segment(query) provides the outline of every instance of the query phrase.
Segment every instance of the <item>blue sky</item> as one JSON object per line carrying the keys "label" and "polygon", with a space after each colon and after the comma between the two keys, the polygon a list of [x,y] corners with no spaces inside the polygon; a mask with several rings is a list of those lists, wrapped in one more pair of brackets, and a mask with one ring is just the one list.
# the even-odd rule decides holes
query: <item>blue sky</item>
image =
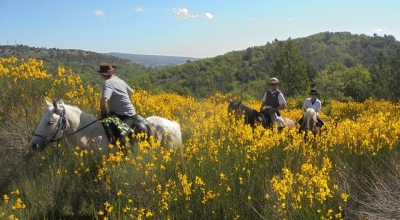
{"label": "blue sky", "polygon": [[139,54],[179,56],[205,58],[224,54],[231,51],[243,50],[249,47],[263,45],[276,39],[281,40],[300,38],[326,31],[333,32],[349,31],[353,34],[365,34],[371,36],[375,33],[381,36],[390,34],[400,41],[400,0],[365,0],[361,1],[341,0],[188,0],[116,0],[112,1],[96,0],[0,0],[0,45],[14,45],[15,43],[34,47],[69,49],[78,49],[102,53],[115,52]]}

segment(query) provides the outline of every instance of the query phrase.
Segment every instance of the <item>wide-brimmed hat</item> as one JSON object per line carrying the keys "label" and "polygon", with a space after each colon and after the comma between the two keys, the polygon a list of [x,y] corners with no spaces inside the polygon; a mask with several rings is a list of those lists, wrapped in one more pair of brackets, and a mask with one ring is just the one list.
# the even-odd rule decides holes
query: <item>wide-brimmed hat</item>
{"label": "wide-brimmed hat", "polygon": [[279,80],[275,77],[274,77],[269,80],[269,84],[279,84]]}
{"label": "wide-brimmed hat", "polygon": [[98,71],[97,72],[103,75],[112,75],[113,71],[113,70],[112,66],[110,62],[103,62],[101,63],[100,64],[100,70]]}

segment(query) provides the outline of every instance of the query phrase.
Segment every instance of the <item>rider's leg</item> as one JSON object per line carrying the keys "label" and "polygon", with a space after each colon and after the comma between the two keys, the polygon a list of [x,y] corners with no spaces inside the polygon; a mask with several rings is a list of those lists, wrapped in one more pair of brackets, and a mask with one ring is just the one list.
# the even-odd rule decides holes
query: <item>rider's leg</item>
{"label": "rider's leg", "polygon": [[276,114],[274,113],[269,113],[269,116],[271,120],[271,126],[272,124],[272,123],[276,123],[278,127],[278,130],[279,132],[283,130],[284,124],[281,120],[278,120],[278,118]]}
{"label": "rider's leg", "polygon": [[[303,123],[304,118],[304,114],[299,121],[298,121],[300,125]],[[301,133],[302,132],[301,127],[302,126],[300,126],[298,132],[299,133]]]}
{"label": "rider's leg", "polygon": [[319,135],[321,131],[322,126],[324,125],[324,121],[321,119],[319,115],[317,115],[317,120],[318,124],[317,129],[318,127],[317,132],[318,136]]}
{"label": "rider's leg", "polygon": [[317,115],[317,121],[321,128],[324,124],[324,121],[321,119],[319,115]]}
{"label": "rider's leg", "polygon": [[[127,124],[129,128],[132,128],[132,124],[133,126],[136,122],[136,115],[134,116],[125,116],[122,118],[121,119],[123,122]],[[128,137],[130,139],[131,144],[132,143],[131,141],[133,139],[132,137],[132,133],[130,132],[124,135],[121,135],[121,141],[120,139],[121,146],[125,147],[126,145],[126,138]]]}

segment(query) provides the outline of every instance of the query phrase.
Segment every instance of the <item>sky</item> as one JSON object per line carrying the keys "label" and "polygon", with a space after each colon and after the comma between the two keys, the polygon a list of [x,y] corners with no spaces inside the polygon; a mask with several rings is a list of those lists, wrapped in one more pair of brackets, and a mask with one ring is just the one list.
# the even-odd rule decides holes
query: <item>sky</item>
{"label": "sky", "polygon": [[391,35],[400,41],[400,0],[394,0],[231,0],[68,0],[0,0],[0,45],[13,45],[18,44],[33,47],[68,49],[76,49],[101,53],[115,52],[137,54],[175,56],[201,58],[215,57],[233,51],[245,50],[250,47],[261,46],[276,39],[283,40],[301,38],[326,31],[333,32],[347,32],[372,36],[375,32],[378,36]]}

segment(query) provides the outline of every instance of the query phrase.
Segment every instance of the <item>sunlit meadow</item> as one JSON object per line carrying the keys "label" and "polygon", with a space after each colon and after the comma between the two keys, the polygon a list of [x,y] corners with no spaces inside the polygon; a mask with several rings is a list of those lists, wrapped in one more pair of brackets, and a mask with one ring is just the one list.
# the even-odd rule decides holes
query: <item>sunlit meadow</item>
{"label": "sunlit meadow", "polygon": [[[57,146],[48,146],[44,152],[28,153],[29,157],[15,157],[15,164],[7,169],[14,171],[0,175],[8,181],[2,181],[0,215],[1,219],[58,219],[70,216],[94,219],[336,219],[355,218],[356,200],[362,199],[363,188],[357,188],[355,183],[377,174],[384,173],[388,170],[398,170],[388,162],[398,157],[400,126],[400,108],[398,103],[370,100],[360,103],[330,101],[325,103],[321,116],[326,122],[321,136],[306,143],[296,129],[290,130],[286,128],[280,133],[263,129],[260,125],[253,130],[227,113],[230,94],[217,94],[202,101],[174,94],[151,95],[144,91],[137,91],[131,98],[138,113],[145,117],[156,115],[180,122],[184,146],[184,156],[152,140],[109,155],[98,155],[63,141]],[[33,59],[25,60],[12,57],[0,59],[0,82],[1,88],[0,126],[13,132],[14,122],[23,119],[27,121],[25,140],[19,142],[19,149],[27,149],[28,140],[44,111],[45,103],[44,99],[61,98],[68,104],[76,105],[84,111],[99,116],[100,84],[97,89],[87,85],[72,72],[60,66],[57,73],[47,73],[42,62]],[[283,116],[298,120],[301,116],[301,100],[289,100],[288,108],[283,111]],[[257,110],[260,105],[259,101],[245,101]],[[8,148],[10,144],[3,143],[1,147]]]}

